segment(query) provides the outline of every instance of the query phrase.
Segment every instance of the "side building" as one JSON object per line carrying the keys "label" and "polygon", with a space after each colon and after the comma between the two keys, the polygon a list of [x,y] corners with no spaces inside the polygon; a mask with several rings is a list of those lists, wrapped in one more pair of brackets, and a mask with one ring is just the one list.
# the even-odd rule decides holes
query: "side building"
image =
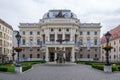
{"label": "side building", "polygon": [[[51,62],[56,60],[58,56],[58,55],[56,52],[59,47],[62,47],[64,52],[65,52],[63,56],[66,61],[73,62],[77,60],[93,60],[97,59],[97,61],[100,57],[100,48],[98,48],[97,40],[100,38],[100,27],[101,29],[100,23],[81,23],[80,21],[74,13],[69,10],[50,10],[46,13],[45,13],[42,19],[40,19],[38,23],[20,23],[19,27],[20,29],[20,33],[22,37],[21,44],[22,47],[24,47],[24,51],[21,52],[20,56],[21,60],[39,60],[44,59]],[[90,49],[91,50],[87,50],[88,41],[90,41],[89,45]],[[57,42],[57,40],[66,40],[63,42]],[[40,41],[42,41],[42,48],[40,48]],[[80,43],[79,46],[78,48],[78,43]]]}
{"label": "side building", "polygon": [[[120,25],[115,28],[109,31],[111,34],[111,36],[109,44],[110,45],[114,48],[109,52],[109,60],[112,62],[119,62],[120,60]],[[106,53],[102,48],[106,46],[106,40],[104,36],[103,36],[101,40],[102,40],[102,44],[101,53],[101,61],[105,61],[106,57],[105,59],[105,53]]]}
{"label": "side building", "polygon": [[0,53],[1,57],[0,55],[0,61],[1,61],[3,56],[5,56],[9,58],[11,56],[12,48],[12,34],[13,30],[12,26],[11,26],[7,23],[1,19],[0,20]]}

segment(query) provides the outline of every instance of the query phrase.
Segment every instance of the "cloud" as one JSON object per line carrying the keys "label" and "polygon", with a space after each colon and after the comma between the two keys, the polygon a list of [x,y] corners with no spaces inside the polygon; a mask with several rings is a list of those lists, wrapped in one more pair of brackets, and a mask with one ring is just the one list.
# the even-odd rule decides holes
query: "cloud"
{"label": "cloud", "polygon": [[79,18],[81,22],[87,22],[91,23],[98,22],[103,26],[101,30],[102,30],[102,33],[104,33],[108,30],[114,27],[115,27],[120,24],[120,9],[119,9],[120,7],[119,2],[120,4],[120,0],[114,0],[116,1],[110,0],[75,0],[77,1],[73,0],[1,0],[0,5],[0,18],[1,18],[7,22],[15,28],[13,29],[18,29],[17,25],[18,26],[20,22],[26,23],[27,22],[32,22],[30,23],[38,22],[39,18],[40,20],[44,14],[45,13],[49,11],[47,10],[54,9],[69,9],[76,14],[78,18]]}

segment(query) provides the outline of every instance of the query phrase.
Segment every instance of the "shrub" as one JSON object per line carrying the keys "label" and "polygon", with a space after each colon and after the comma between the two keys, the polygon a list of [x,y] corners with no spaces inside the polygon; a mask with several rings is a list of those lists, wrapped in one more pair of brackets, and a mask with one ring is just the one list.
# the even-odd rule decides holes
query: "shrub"
{"label": "shrub", "polygon": [[120,66],[118,66],[118,70],[120,71]]}
{"label": "shrub", "polygon": [[8,70],[8,69],[4,67],[0,67],[0,71],[7,72]]}
{"label": "shrub", "polygon": [[86,65],[92,65],[92,62],[85,62]]}
{"label": "shrub", "polygon": [[93,68],[101,70],[104,70],[104,66],[102,65],[92,65],[92,69]]}
{"label": "shrub", "polygon": [[31,68],[33,66],[29,65],[27,66],[23,66],[22,69],[23,72]]}
{"label": "shrub", "polygon": [[112,71],[115,72],[113,71],[118,71],[118,67],[116,66],[112,66]]}

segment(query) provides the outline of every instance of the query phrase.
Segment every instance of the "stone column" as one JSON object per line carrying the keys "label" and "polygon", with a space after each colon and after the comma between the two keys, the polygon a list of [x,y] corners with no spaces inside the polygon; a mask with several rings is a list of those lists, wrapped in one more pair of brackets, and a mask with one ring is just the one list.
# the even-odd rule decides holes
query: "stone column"
{"label": "stone column", "polygon": [[46,47],[46,50],[45,59],[48,63],[49,59],[48,57],[49,57],[48,51],[48,47]]}
{"label": "stone column", "polygon": [[57,31],[55,29],[55,43],[57,39]]}
{"label": "stone column", "polygon": [[48,40],[46,41],[50,41],[50,34],[46,34],[48,35]]}
{"label": "stone column", "polygon": [[64,41],[65,37],[65,32],[63,28],[62,38]]}
{"label": "stone column", "polygon": [[72,47],[72,57],[71,61],[74,62],[75,60],[75,56],[74,47]]}
{"label": "stone column", "polygon": [[[65,54],[65,52],[63,56],[65,58],[66,57]],[[64,50],[62,51],[65,51],[66,50],[64,46]]]}
{"label": "stone column", "polygon": [[70,33],[70,41],[74,40],[72,39],[73,37],[72,33],[72,29],[69,30],[71,30]]}

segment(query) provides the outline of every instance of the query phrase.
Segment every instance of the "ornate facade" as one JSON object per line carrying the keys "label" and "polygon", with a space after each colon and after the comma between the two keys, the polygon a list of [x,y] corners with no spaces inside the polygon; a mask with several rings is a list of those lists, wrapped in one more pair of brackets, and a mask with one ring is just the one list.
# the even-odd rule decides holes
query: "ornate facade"
{"label": "ornate facade", "polygon": [[[81,23],[80,21],[74,13],[69,10],[50,10],[46,13],[45,13],[42,19],[40,19],[38,23],[20,23],[19,27],[20,29],[20,33],[22,37],[21,44],[22,47],[24,47],[24,51],[21,52],[21,59],[28,60],[39,60],[44,59],[47,61],[56,61],[57,57],[58,56],[56,52],[57,48],[62,47],[64,52],[66,52],[63,54],[65,61],[75,62],[73,61],[78,60],[90,60],[99,59],[100,55],[100,51],[98,48],[97,41],[100,37],[100,27],[101,29],[100,23]],[[90,40],[91,42],[91,47],[89,52],[87,49],[87,40]],[[42,42],[42,47],[40,50],[39,43],[41,40]],[[78,48],[78,42],[81,41],[80,50]],[[58,40],[65,40],[65,41],[61,43],[56,41]],[[32,44],[31,42],[32,40]],[[33,49],[30,49],[31,48]]]}

